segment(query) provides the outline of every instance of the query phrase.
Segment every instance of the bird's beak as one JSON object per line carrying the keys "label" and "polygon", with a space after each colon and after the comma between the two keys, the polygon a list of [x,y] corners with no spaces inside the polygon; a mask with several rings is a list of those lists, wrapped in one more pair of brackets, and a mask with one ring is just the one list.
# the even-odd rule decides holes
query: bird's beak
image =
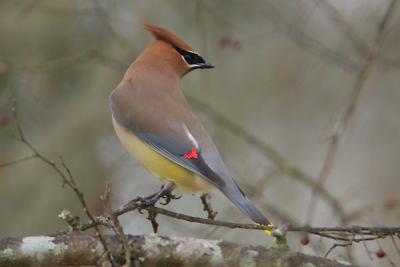
{"label": "bird's beak", "polygon": [[204,69],[209,69],[214,68],[214,65],[210,64],[212,63],[204,62],[206,63],[199,64],[199,68]]}

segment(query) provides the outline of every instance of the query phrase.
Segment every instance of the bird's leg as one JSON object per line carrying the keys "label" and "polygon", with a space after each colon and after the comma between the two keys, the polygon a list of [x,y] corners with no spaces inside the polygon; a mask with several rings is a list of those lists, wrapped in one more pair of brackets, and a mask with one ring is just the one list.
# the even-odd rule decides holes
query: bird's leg
{"label": "bird's leg", "polygon": [[175,187],[175,185],[172,181],[167,184],[162,186],[160,190],[157,192],[153,194],[146,197],[137,197],[130,202],[140,202],[145,206],[152,206],[162,198],[170,199],[174,199],[178,197],[173,196],[171,193]]}
{"label": "bird's leg", "polygon": [[212,208],[211,201],[211,195],[207,193],[203,193],[200,197],[201,201],[203,205],[203,210],[206,211],[209,219],[214,220],[218,212],[213,210]]}

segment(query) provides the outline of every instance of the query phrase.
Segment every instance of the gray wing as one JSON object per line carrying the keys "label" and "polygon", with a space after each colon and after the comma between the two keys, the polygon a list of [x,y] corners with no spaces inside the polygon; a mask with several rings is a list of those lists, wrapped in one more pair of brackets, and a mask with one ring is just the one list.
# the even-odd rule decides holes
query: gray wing
{"label": "gray wing", "polygon": [[198,150],[198,157],[189,159],[184,157],[185,154],[190,153],[192,149],[197,149],[192,146],[185,145],[185,143],[177,139],[172,137],[168,137],[158,136],[152,133],[135,133],[137,137],[147,144],[152,148],[164,156],[178,164],[183,167],[190,170],[198,175],[202,177],[210,183],[217,187],[224,187],[225,183],[223,179],[214,172],[205,162],[203,158],[200,150]]}

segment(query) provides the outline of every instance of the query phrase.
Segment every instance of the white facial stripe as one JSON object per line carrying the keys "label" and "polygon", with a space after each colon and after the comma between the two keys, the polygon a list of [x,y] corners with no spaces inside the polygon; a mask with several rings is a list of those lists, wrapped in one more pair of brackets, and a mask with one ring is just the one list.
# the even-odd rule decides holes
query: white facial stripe
{"label": "white facial stripe", "polygon": [[203,65],[197,64],[193,64],[189,66],[193,67],[201,67]]}

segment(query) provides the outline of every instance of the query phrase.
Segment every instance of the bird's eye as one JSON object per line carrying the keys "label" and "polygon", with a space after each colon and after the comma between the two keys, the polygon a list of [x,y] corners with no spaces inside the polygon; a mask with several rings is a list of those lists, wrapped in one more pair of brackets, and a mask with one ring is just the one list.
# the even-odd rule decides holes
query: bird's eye
{"label": "bird's eye", "polygon": [[183,55],[183,56],[186,62],[190,63],[192,60],[192,55],[190,54],[187,54]]}

